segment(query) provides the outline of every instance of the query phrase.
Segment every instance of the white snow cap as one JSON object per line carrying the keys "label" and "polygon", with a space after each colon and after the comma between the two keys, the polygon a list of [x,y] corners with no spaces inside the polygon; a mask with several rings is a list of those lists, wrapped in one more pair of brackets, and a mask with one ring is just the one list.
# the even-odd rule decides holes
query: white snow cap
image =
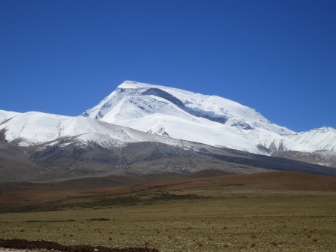
{"label": "white snow cap", "polygon": [[[216,96],[205,95],[175,88],[130,81],[125,81],[114,91],[93,108],[85,111],[84,116],[115,124],[130,127],[145,132],[167,136],[174,138],[197,142],[215,146],[221,146],[255,153],[268,154],[276,150],[314,151],[322,149],[335,151],[336,141],[320,141],[321,137],[308,137],[316,132],[308,132],[304,134],[299,134],[287,128],[272,123],[255,110],[231,100]],[[335,130],[327,130],[332,136],[336,135]]]}
{"label": "white snow cap", "polygon": [[230,100],[216,96],[203,95],[179,89],[130,81],[126,81],[96,106],[84,112],[83,116],[73,117],[34,112],[20,113],[0,110],[0,132],[7,142],[14,141],[23,146],[42,144],[57,144],[63,139],[70,139],[85,144],[92,142],[105,147],[114,147],[123,146],[131,142],[149,141],[170,144],[177,146],[184,146],[188,144],[178,139],[202,143],[209,145],[229,148],[268,155],[277,150],[289,150],[305,152],[325,151],[336,153],[336,130],[332,128],[320,128],[298,133],[272,123],[253,109]]}

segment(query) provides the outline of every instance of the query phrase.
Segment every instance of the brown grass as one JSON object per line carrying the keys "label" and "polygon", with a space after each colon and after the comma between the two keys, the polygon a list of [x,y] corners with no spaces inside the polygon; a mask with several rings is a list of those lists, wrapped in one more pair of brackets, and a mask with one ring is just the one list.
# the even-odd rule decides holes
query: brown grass
{"label": "brown grass", "polygon": [[244,175],[230,175],[215,171],[204,171],[200,173],[189,175],[164,174],[139,177],[116,177],[96,178],[59,183],[45,184],[10,183],[0,185],[0,204],[2,211],[0,215],[0,238],[9,239],[45,240],[67,245],[83,245],[113,247],[151,247],[166,251],[333,251],[336,240],[336,181],[335,177],[318,176],[295,172],[278,172]]}
{"label": "brown grass", "polygon": [[287,251],[334,251],[336,227],[336,198],[336,194],[316,195],[299,195],[295,193],[287,192],[286,193],[272,194],[237,195],[224,197],[176,200],[167,201],[163,200],[154,201],[149,204],[121,205],[83,209],[70,209],[59,211],[31,212],[27,213],[8,213],[0,214],[0,238],[9,239],[45,240],[67,245],[83,245],[113,247],[145,247],[157,248],[161,251]]}
{"label": "brown grass", "polygon": [[29,206],[31,207],[45,204],[50,206],[76,204],[91,202],[97,202],[97,198],[134,197],[147,200],[158,194],[166,193],[176,195],[196,195],[210,197],[221,197],[233,194],[252,195],[256,193],[261,195],[261,192],[274,193],[278,193],[283,191],[304,194],[318,194],[332,192],[336,192],[336,177],[306,174],[298,172],[275,172],[254,174],[234,175],[216,171],[203,171],[203,172],[187,175],[169,174],[171,173],[146,176],[132,177],[123,177],[113,176],[102,178],[96,178],[86,179],[56,183],[40,184],[20,183],[4,183],[0,184],[0,210]]}

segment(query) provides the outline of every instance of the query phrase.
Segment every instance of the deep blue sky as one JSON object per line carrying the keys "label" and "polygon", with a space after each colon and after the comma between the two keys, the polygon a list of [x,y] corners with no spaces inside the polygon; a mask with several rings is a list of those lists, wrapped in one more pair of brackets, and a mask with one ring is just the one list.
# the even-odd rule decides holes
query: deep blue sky
{"label": "deep blue sky", "polygon": [[216,94],[254,108],[273,122],[297,131],[301,131],[324,126],[336,127],[336,1],[282,0],[199,0],[40,0],[0,0],[0,109],[23,112],[32,110],[67,115],[78,115],[95,105],[112,91],[124,80],[130,80],[175,87],[205,94]]}

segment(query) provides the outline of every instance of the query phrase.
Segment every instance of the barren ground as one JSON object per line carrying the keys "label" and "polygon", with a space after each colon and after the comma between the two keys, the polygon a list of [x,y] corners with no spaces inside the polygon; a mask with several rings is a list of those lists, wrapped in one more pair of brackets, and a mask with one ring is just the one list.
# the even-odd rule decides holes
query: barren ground
{"label": "barren ground", "polygon": [[0,239],[25,239],[29,241],[45,240],[68,246],[103,246],[108,248],[147,247],[169,252],[176,251],[327,251],[334,251],[336,227],[336,178],[293,172],[278,172],[244,175],[231,175],[210,171],[184,176],[171,174],[159,175],[149,178],[134,178],[130,181],[113,177],[113,181],[93,179],[62,184],[32,185],[23,184],[4,187],[0,190]]}

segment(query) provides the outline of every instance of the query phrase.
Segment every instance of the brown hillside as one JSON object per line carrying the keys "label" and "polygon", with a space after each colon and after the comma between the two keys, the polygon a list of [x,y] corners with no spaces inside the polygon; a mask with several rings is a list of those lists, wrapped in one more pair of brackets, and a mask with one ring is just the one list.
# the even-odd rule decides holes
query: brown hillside
{"label": "brown hillside", "polygon": [[117,197],[138,197],[138,195],[147,195],[145,198],[158,193],[163,193],[183,195],[205,195],[211,197],[215,197],[232,192],[247,193],[256,192],[260,193],[271,192],[296,192],[307,193],[316,192],[321,193],[332,192],[336,192],[336,177],[330,176],[313,175],[299,172],[276,172],[252,174],[234,175],[219,171],[209,170],[186,175],[169,173],[145,176],[111,176],[100,178],[90,178],[54,183],[0,183],[0,205],[2,209],[13,207],[34,206],[43,204],[52,205],[78,204],[88,202],[94,202],[97,198],[102,197],[109,199]]}

